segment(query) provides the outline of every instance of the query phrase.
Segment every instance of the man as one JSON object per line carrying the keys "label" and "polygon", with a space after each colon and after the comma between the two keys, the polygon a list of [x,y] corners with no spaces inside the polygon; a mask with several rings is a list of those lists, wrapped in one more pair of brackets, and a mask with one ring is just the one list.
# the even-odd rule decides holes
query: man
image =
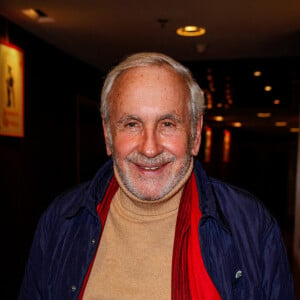
{"label": "man", "polygon": [[139,53],[131,56],[114,68],[108,75],[104,84],[101,97],[101,110],[107,154],[113,157],[98,172],[93,180],[58,198],[45,213],[39,223],[32,247],[20,293],[20,299],[254,299],[294,299],[293,284],[283,243],[276,222],[253,196],[244,191],[207,177],[200,164],[192,158],[198,154],[200,145],[204,102],[203,94],[187,69],[169,57],[155,53]]}

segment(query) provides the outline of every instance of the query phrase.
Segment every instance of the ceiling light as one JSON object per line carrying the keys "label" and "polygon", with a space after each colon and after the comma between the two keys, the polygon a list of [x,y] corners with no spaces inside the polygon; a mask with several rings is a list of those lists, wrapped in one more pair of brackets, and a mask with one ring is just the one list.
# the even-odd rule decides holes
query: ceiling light
{"label": "ceiling light", "polygon": [[258,70],[256,71],[254,71],[253,76],[258,77],[260,77],[262,74],[262,72]]}
{"label": "ceiling light", "polygon": [[272,102],[276,105],[279,105],[280,104],[280,100],[278,99],[276,99]]}
{"label": "ceiling light", "polygon": [[264,87],[264,90],[268,92],[272,90],[272,87],[269,85],[268,85]]}
{"label": "ceiling light", "polygon": [[206,33],[206,29],[205,28],[192,25],[188,25],[188,26],[181,27],[176,30],[177,35],[187,37],[195,37],[204,35]]}
{"label": "ceiling light", "polygon": [[215,116],[213,119],[216,121],[220,122],[224,120],[224,117],[219,115],[220,116]]}
{"label": "ceiling light", "polygon": [[275,122],[275,126],[278,127],[283,127],[287,126],[287,122],[283,121],[277,121],[279,122]]}
{"label": "ceiling light", "polygon": [[39,16],[37,12],[35,11],[37,10],[31,9],[25,9],[21,11],[23,12],[22,13],[28,17],[34,20],[37,20]]}
{"label": "ceiling light", "polygon": [[242,123],[240,122],[234,122],[233,121],[232,126],[238,128],[242,127]]}
{"label": "ceiling light", "polygon": [[44,13],[44,12],[39,9],[35,9],[29,8],[31,9],[26,9],[22,10],[22,13],[31,19],[36,21],[40,23],[47,23],[52,22],[55,20],[52,18],[48,17],[48,15]]}
{"label": "ceiling light", "polygon": [[300,128],[294,127],[296,128],[290,128],[290,132],[295,133],[300,133]]}
{"label": "ceiling light", "polygon": [[257,117],[262,118],[267,118],[271,117],[271,113],[269,112],[259,112],[258,114],[257,112]]}

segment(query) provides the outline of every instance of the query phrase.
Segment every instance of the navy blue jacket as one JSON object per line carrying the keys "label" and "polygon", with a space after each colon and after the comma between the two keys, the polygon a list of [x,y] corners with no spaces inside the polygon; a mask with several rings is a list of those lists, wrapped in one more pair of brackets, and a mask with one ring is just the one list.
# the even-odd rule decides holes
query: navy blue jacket
{"label": "navy blue jacket", "polygon": [[[213,179],[208,178],[199,163],[195,161],[195,173],[198,187],[202,216],[199,226],[199,238],[204,264],[222,299],[256,299],[278,299],[290,300],[295,299],[292,277],[289,268],[285,249],[278,226],[275,221],[261,204],[251,194]],[[97,249],[100,235],[102,229],[96,209],[97,204],[102,200],[113,173],[112,162],[108,161],[98,172],[92,181],[81,186],[61,196],[53,202],[49,208],[43,215],[38,225],[25,272],[23,283],[20,290],[19,299],[46,299],[77,299],[85,276]]]}

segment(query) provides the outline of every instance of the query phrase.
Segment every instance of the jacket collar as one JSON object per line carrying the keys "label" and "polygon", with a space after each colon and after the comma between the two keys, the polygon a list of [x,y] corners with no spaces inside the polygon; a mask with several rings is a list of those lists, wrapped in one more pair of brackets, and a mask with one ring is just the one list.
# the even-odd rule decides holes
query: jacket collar
{"label": "jacket collar", "polygon": [[217,199],[213,191],[212,181],[208,178],[206,173],[199,161],[195,160],[194,167],[194,171],[196,179],[198,189],[199,199],[199,204],[202,215],[200,225],[203,225],[208,219],[212,218],[218,222],[221,226],[226,231],[230,233],[230,229],[227,221],[219,206]]}
{"label": "jacket collar", "polygon": [[81,197],[80,201],[76,202],[76,203],[65,215],[66,218],[71,218],[77,215],[81,209],[86,208],[93,216],[97,217],[97,212],[96,208],[98,203],[103,199],[104,195],[113,175],[113,165],[112,160],[108,160],[98,171],[94,177],[90,182],[86,183],[86,187],[79,197]]}

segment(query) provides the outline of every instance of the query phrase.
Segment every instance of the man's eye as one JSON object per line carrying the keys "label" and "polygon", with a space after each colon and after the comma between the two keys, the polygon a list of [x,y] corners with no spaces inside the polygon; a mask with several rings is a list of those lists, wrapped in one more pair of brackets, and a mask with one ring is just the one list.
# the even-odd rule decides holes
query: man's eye
{"label": "man's eye", "polygon": [[133,128],[137,126],[137,123],[135,122],[128,122],[126,125],[126,127]]}
{"label": "man's eye", "polygon": [[171,122],[167,122],[167,121],[162,124],[166,127],[171,127],[175,125]]}

